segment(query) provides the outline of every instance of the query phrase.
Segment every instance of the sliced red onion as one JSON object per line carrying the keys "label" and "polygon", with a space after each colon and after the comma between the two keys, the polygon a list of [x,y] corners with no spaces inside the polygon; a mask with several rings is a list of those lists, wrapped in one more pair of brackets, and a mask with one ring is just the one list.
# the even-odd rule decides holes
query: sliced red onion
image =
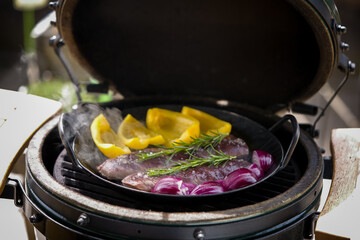
{"label": "sliced red onion", "polygon": [[224,187],[226,191],[237,189],[254,183],[258,181],[257,180],[256,177],[252,171],[246,168],[240,168],[236,170],[227,175],[224,179],[223,184]]}
{"label": "sliced red onion", "polygon": [[210,181],[200,184],[193,189],[190,194],[191,195],[201,195],[212,194],[221,193],[225,191],[225,190],[222,184],[222,181]]}
{"label": "sliced red onion", "polygon": [[216,180],[214,181],[222,184],[224,180],[222,179],[218,180]]}
{"label": "sliced red onion", "polygon": [[264,171],[256,164],[254,163],[252,164],[247,168],[252,171],[255,176],[256,176],[257,180],[260,180],[264,175]]}
{"label": "sliced red onion", "polygon": [[166,194],[177,195],[188,195],[191,191],[191,190],[195,188],[195,184],[188,183],[184,183],[180,178],[170,177],[164,177],[157,182],[152,189],[152,193]]}
{"label": "sliced red onion", "polygon": [[271,154],[265,151],[259,150],[254,150],[252,156],[252,162],[259,166],[265,173],[269,168],[270,168],[274,161],[274,160]]}
{"label": "sliced red onion", "polygon": [[197,185],[192,183],[183,183],[183,189],[184,189],[186,193],[185,195],[189,195]]}

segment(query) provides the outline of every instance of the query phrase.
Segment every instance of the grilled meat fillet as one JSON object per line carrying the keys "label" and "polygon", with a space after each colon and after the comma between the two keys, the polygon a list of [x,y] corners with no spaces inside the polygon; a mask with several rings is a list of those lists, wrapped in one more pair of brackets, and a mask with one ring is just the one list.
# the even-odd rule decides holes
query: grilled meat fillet
{"label": "grilled meat fillet", "polygon": [[[155,153],[162,150],[161,148],[149,148],[128,154],[121,155],[115,158],[108,159],[99,165],[97,169],[101,175],[111,180],[119,180],[123,179],[123,184],[137,188],[136,186],[141,185],[140,182],[148,181],[152,182],[159,178],[155,177],[149,177],[146,173],[147,169],[159,169],[168,168],[175,164],[171,161],[182,161],[191,157],[183,153],[176,153],[169,162],[169,156],[161,156],[140,162],[140,157],[137,156],[138,153],[147,153],[151,152]],[[228,162],[225,166],[221,165],[217,167],[202,166],[178,173],[180,178],[189,182],[200,183],[208,180],[221,179],[227,175],[225,174],[244,166],[248,163],[243,160],[233,160]],[[244,140],[230,135],[223,139],[215,148],[216,150],[221,151],[227,155],[243,157],[249,155],[249,149]],[[200,148],[193,154],[198,157],[205,158],[209,156],[208,150],[202,149]],[[149,186],[153,183],[149,184],[143,184]],[[139,187],[139,189],[144,189],[144,187]]]}
{"label": "grilled meat fillet", "polygon": [[162,150],[159,148],[149,148],[144,150],[139,151],[128,154],[121,155],[115,158],[108,159],[98,166],[97,169],[101,175],[111,180],[120,180],[124,178],[129,175],[139,172],[145,171],[150,168],[160,168],[167,167],[170,161],[166,161],[167,156],[162,156],[154,158],[144,161],[138,161],[140,158],[136,155],[139,153],[155,153]]}
{"label": "grilled meat fillet", "polygon": [[[212,181],[224,179],[226,175],[240,168],[246,168],[250,166],[249,162],[242,159],[235,159],[228,161],[225,165],[211,166],[207,166],[205,165],[185,170],[185,171],[178,172],[170,176],[176,177],[181,179],[187,183],[193,183],[197,185],[208,181]],[[146,171],[140,172],[127,176],[121,182],[126,186],[136,189],[149,192],[156,183],[159,180],[165,176],[155,176],[157,177],[148,176]]]}

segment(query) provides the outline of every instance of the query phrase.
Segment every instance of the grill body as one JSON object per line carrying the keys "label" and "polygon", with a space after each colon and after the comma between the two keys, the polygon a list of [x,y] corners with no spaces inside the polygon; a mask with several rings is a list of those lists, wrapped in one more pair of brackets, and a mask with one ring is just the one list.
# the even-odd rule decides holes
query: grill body
{"label": "grill body", "polygon": [[[122,110],[139,106],[156,106],[168,104],[187,105],[219,108],[245,116],[268,128],[277,121],[274,112],[296,102],[305,100],[319,90],[328,79],[336,65],[347,67],[347,58],[340,51],[340,33],[336,30],[340,20],[335,6],[332,1],[289,1],[283,0],[269,1],[168,1],[158,0],[150,2],[106,1],[59,0],[55,5],[59,36],[68,47],[78,62],[90,73],[107,84],[113,85],[124,96],[124,100],[102,105],[106,107],[116,107]],[[63,148],[57,127],[58,118],[43,126],[31,142],[28,151],[26,184],[29,208],[25,211],[29,217],[37,213],[41,216],[34,225],[49,239],[57,239],[57,234],[51,234],[50,225],[74,238],[137,239],[304,239],[313,237],[314,228],[322,187],[323,162],[318,148],[311,138],[303,131],[288,167],[251,189],[214,201],[175,203],[145,199],[111,190],[78,171],[62,155]],[[292,138],[288,128],[283,127],[277,135],[285,150]]]}
{"label": "grill body", "polygon": [[[113,192],[85,175],[77,174],[77,170],[67,160],[66,156],[62,157],[63,148],[57,129],[58,118],[55,118],[40,129],[31,142],[27,153],[26,190],[29,202],[25,206],[25,212],[29,218],[33,216],[41,216],[33,225],[49,239],[58,239],[66,234],[74,239],[126,239],[130,238],[141,239],[202,239],[202,235],[207,239],[302,239],[313,234],[313,223],[316,219],[322,186],[322,160],[316,144],[303,131],[298,145],[288,166],[273,177],[246,192],[213,202],[180,203],[153,202],[149,199],[140,199],[135,196],[128,196]],[[267,115],[260,110],[256,111],[251,107],[230,103],[227,110],[231,109],[267,126],[276,121],[276,117]],[[142,101],[125,100],[109,104],[123,109],[127,106],[150,104],[158,104],[165,100],[150,98]],[[217,102],[209,99],[199,101],[188,99],[194,104],[218,107]],[[281,129],[280,136],[285,145],[290,134],[287,129]],[[179,99],[165,99],[166,103],[178,103]]]}
{"label": "grill body", "polygon": [[[335,4],[330,0],[292,1],[288,0],[260,1],[163,1],[126,1],[60,0],[51,4],[56,9],[57,25],[60,34],[55,42],[55,50],[65,65],[59,46],[65,42],[76,59],[89,73],[108,84],[112,84],[125,96],[124,100],[102,105],[106,107],[116,107],[122,110],[133,107],[165,104],[192,105],[219,108],[243,115],[266,127],[272,126],[278,118],[273,113],[310,97],[319,90],[337,67],[347,72],[350,63],[341,50],[342,43],[340,37],[343,31]],[[15,195],[15,204],[23,206],[25,214],[37,230],[50,240],[65,239],[284,239],[312,239],[322,190],[323,162],[318,148],[312,139],[303,131],[288,167],[252,189],[211,202],[177,203],[157,202],[115,192],[73,167],[63,153],[64,147],[59,136],[57,117],[44,125],[31,140],[26,156],[25,189],[20,189],[24,194]],[[284,126],[278,137],[286,150],[291,135]]]}

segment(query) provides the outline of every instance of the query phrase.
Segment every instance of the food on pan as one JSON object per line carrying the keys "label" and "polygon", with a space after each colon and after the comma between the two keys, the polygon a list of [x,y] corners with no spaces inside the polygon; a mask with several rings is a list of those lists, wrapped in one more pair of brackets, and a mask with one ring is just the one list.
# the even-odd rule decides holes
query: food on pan
{"label": "food on pan", "polygon": [[152,181],[160,176],[171,174],[171,176],[177,176],[195,184],[199,184],[206,181],[223,179],[230,172],[244,166],[248,166],[251,164],[241,159],[248,157],[249,153],[248,145],[242,139],[224,135],[215,135],[223,138],[221,142],[210,146],[211,141],[206,142],[205,140],[215,140],[216,136],[207,136],[207,139],[202,138],[204,145],[200,146],[199,140],[193,140],[194,144],[190,144],[176,145],[173,149],[151,148],[123,155],[107,160],[98,167],[100,174],[109,179],[123,180],[123,184],[137,188],[141,190],[150,191],[149,187],[141,187],[141,178],[145,178]]}
{"label": "food on pan", "polygon": [[164,146],[171,147],[173,142],[174,143],[179,141],[188,142],[194,137],[199,136],[200,132],[200,124],[198,120],[190,116],[177,112],[169,110],[157,108],[152,108],[147,111],[146,120],[146,124],[148,128],[154,132],[158,133],[164,137],[165,141]]}
{"label": "food on pan", "polygon": [[231,130],[231,124],[216,118],[211,115],[195,109],[184,106],[181,112],[177,112],[165,109],[155,108],[150,108],[147,113],[146,118],[146,126],[130,114],[127,115],[118,128],[117,134],[111,129],[110,125],[102,113],[94,119],[91,125],[91,131],[92,137],[96,145],[103,154],[110,158],[125,154],[130,153],[131,149],[138,150],[147,148],[150,145],[163,145],[172,148],[172,144],[178,142],[189,142],[200,135],[200,131],[211,135],[211,132],[218,132],[226,134],[230,134]]}
{"label": "food on pan", "polygon": [[[222,164],[214,165],[215,164],[210,165],[206,164],[187,169],[183,171],[177,171],[170,175],[172,177],[178,179],[175,181],[167,176],[165,177],[158,173],[158,169],[152,169],[131,174],[123,179],[122,182],[125,186],[144,191],[163,194],[171,194],[168,192],[175,192],[179,195],[196,195],[220,193],[244,187],[257,182],[264,176],[264,172],[273,164],[273,160],[272,155],[263,151],[253,151],[251,160],[249,162],[248,156],[240,155],[232,159],[226,161]],[[181,165],[181,161],[177,164],[173,164],[173,168]],[[196,186],[193,190],[188,190],[189,186]],[[159,169],[162,170],[171,170],[172,168]],[[192,162],[192,160],[188,160],[185,162]],[[159,183],[161,183],[161,188],[159,187]],[[194,158],[194,162],[198,161]]]}
{"label": "food on pan", "polygon": [[200,122],[200,131],[207,134],[212,134],[213,131],[217,131],[221,133],[228,134],[230,134],[231,130],[232,127],[230,123],[221,120],[211,115],[199,110],[185,106],[182,109],[181,113],[185,115],[193,117],[196,119]]}
{"label": "food on pan", "polygon": [[154,132],[147,128],[139,121],[130,114],[128,114],[125,118],[120,125],[118,129],[118,134],[120,138],[124,143],[127,146],[132,149],[142,149],[146,148],[150,145],[159,145],[165,143],[165,139],[161,134]]}
{"label": "food on pan", "polygon": [[[170,149],[168,148],[149,148],[126,154],[113,158],[108,159],[101,164],[97,169],[103,176],[109,179],[120,180],[131,174],[143,171],[147,171],[149,169],[166,169],[178,162],[185,161],[191,157],[198,160],[200,162],[199,158],[203,158],[205,160],[209,159],[211,161],[208,150],[206,150],[205,146],[199,146],[199,144],[194,145],[193,149],[189,148],[190,144],[184,149],[184,144]],[[215,150],[222,153],[226,156],[228,155],[234,158],[237,156],[243,157],[248,155],[249,151],[248,147],[244,141],[231,135],[226,137],[223,134],[224,138],[218,145],[214,146],[214,150],[209,149],[213,155]],[[185,150],[192,151],[190,156]],[[172,159],[168,159],[170,155]]]}
{"label": "food on pan", "polygon": [[[184,106],[181,112],[157,108],[152,108],[148,110],[146,118],[146,125],[142,123],[131,115],[127,115],[119,127],[116,135],[109,126],[103,127],[106,131],[102,131],[101,134],[110,132],[111,138],[106,138],[101,135],[102,145],[96,144],[99,149],[109,158],[97,167],[98,172],[104,177],[110,180],[121,180],[123,185],[139,190],[161,194],[190,195],[198,195],[219,193],[247,186],[260,180],[273,162],[272,156],[265,151],[257,150],[250,152],[245,141],[230,134],[231,130],[231,124],[199,110]],[[103,152],[105,144],[112,145],[122,150],[118,155],[114,154],[110,157]],[[91,129],[94,140],[97,135],[92,132],[101,128],[98,122],[102,123],[106,121],[99,115],[94,121],[97,128]]]}
{"label": "food on pan", "polygon": [[[185,183],[189,183],[197,185],[207,182],[212,181],[220,180],[224,179],[227,175],[236,170],[240,168],[247,168],[251,164],[243,159],[229,160],[222,164],[216,166],[212,165],[202,165],[195,167],[189,168],[185,170],[176,172],[169,176],[175,177],[181,179]],[[148,171],[141,172],[135,173],[126,177],[121,182],[126,186],[136,189],[150,192],[157,182],[165,176],[158,175],[152,176]]]}
{"label": "food on pan", "polygon": [[104,155],[109,158],[115,157],[122,154],[126,154],[131,152],[130,150],[119,137],[111,128],[109,123],[103,114],[101,114],[95,118],[92,123],[90,127],[92,138],[95,144]]}

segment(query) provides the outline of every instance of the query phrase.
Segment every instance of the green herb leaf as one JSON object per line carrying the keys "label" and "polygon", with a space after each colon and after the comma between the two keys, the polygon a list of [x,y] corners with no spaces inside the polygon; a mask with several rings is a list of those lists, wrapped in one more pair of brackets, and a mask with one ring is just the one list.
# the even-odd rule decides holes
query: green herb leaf
{"label": "green herb leaf", "polygon": [[237,156],[226,155],[226,154],[221,151],[218,151],[214,149],[211,150],[214,150],[215,154],[209,151],[208,149],[209,157],[205,158],[201,158],[196,156],[191,156],[193,157],[183,161],[175,162],[175,164],[173,167],[165,169],[149,169],[148,171],[148,175],[150,176],[154,176],[169,175],[192,168],[204,165],[213,166],[217,166],[221,164],[225,165],[229,160],[237,158]]}
{"label": "green herb leaf", "polygon": [[170,155],[169,160],[177,153],[181,152],[185,152],[191,155],[200,148],[208,149],[213,148],[221,142],[228,134],[212,131],[211,133],[212,135],[201,133],[198,138],[191,137],[192,141],[188,143],[181,141],[176,142],[172,144],[173,148],[167,148],[163,146],[157,146],[165,150],[154,153],[138,153],[137,156],[139,157],[138,161],[143,161],[162,156]]}

